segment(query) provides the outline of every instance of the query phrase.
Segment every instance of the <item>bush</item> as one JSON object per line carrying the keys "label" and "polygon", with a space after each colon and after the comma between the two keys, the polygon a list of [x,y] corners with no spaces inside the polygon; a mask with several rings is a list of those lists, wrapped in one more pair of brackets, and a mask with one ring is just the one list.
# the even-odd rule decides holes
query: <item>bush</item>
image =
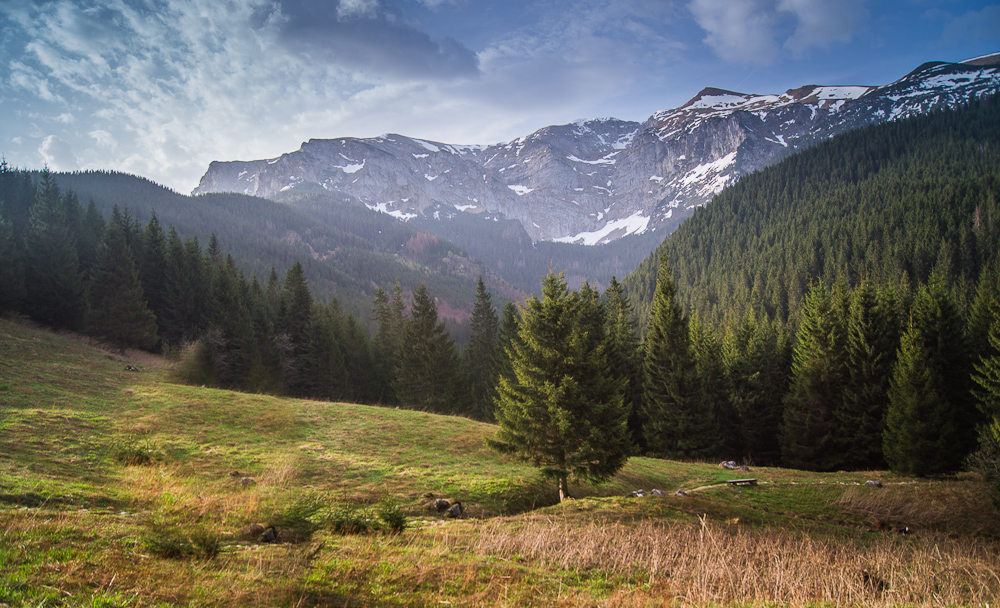
{"label": "bush", "polygon": [[188,558],[213,559],[218,555],[221,547],[221,535],[202,527],[197,527],[188,535],[176,526],[161,524],[154,524],[150,528],[143,544],[146,550],[155,555],[169,559],[184,559]]}
{"label": "bush", "polygon": [[119,463],[128,466],[139,466],[152,464],[154,457],[154,450],[147,437],[141,440],[133,436],[129,436],[117,438],[112,442],[110,451],[113,459]]}
{"label": "bush", "polygon": [[377,515],[388,531],[399,533],[405,530],[407,523],[405,515],[401,512],[398,504],[395,500],[388,496],[384,496],[380,499],[377,511]]}

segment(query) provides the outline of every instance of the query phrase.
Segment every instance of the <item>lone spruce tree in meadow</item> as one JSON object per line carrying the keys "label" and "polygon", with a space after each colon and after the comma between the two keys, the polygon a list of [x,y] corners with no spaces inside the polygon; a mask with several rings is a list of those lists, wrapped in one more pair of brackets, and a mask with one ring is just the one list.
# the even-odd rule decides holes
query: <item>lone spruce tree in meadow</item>
{"label": "lone spruce tree in meadow", "polygon": [[512,374],[502,374],[499,379],[496,415],[499,429],[495,437],[487,442],[492,448],[539,467],[543,475],[557,482],[560,501],[569,497],[569,478],[582,479],[596,483],[606,481],[624,466],[632,449],[627,428],[628,408],[623,402],[621,383],[610,377],[604,318],[595,294],[582,295],[569,292],[563,277],[550,272],[542,284],[542,300],[533,295],[522,308],[517,339],[509,342],[508,351]]}

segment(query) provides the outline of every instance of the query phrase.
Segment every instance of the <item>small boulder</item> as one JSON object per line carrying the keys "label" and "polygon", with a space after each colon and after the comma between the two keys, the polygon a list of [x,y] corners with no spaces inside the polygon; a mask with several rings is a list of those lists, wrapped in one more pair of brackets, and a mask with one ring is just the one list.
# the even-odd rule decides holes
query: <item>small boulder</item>
{"label": "small boulder", "polygon": [[259,541],[263,543],[272,543],[277,542],[278,538],[278,533],[277,529],[273,526],[268,526],[260,536]]}
{"label": "small boulder", "polygon": [[729,470],[735,470],[737,466],[736,461],[725,461],[720,463],[718,467]]}
{"label": "small boulder", "polygon": [[629,498],[643,497],[647,496],[645,491],[640,489],[641,490],[637,490],[630,493],[625,497]]}
{"label": "small boulder", "polygon": [[464,511],[460,501],[457,501],[447,510],[446,517],[453,518],[464,518]]}
{"label": "small boulder", "polygon": [[452,506],[450,501],[443,499],[438,498],[430,502],[428,506],[429,510],[435,511],[439,513],[446,511]]}
{"label": "small boulder", "polygon": [[690,496],[687,493],[682,490],[679,490],[674,493],[674,496],[681,497],[686,497]]}
{"label": "small boulder", "polygon": [[241,486],[247,487],[249,486],[256,485],[256,481],[253,479],[249,477],[241,477],[240,482]]}
{"label": "small boulder", "polygon": [[883,484],[878,480],[867,480],[864,485],[867,486],[879,487],[879,488],[883,487]]}
{"label": "small boulder", "polygon": [[657,489],[653,489],[651,492],[652,495],[657,496],[664,496],[665,494],[661,491]]}

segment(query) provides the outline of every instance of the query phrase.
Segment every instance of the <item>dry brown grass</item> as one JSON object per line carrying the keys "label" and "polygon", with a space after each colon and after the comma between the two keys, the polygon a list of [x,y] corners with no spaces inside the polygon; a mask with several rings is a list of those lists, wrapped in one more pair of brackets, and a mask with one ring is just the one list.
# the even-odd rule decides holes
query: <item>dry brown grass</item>
{"label": "dry brown grass", "polygon": [[592,523],[584,526],[526,518],[518,526],[508,520],[486,525],[472,550],[509,560],[529,560],[565,570],[601,571],[635,580],[644,586],[630,593],[630,605],[730,603],[779,603],[793,606],[822,601],[840,605],[890,606],[895,605],[984,605],[1000,599],[1000,558],[996,542],[978,539],[955,540],[939,535],[920,535],[903,540],[890,534],[868,543],[817,539],[778,530],[747,530],[736,524],[706,522],[697,525],[642,522],[632,525]]}
{"label": "dry brown grass", "polygon": [[860,487],[848,487],[836,504],[844,511],[865,517],[874,528],[887,529],[933,530],[955,535],[981,535],[1000,538],[1000,514],[992,506],[988,497],[988,489],[979,477],[971,474],[965,474],[958,480],[945,484],[917,484],[912,482],[888,485],[882,488]]}

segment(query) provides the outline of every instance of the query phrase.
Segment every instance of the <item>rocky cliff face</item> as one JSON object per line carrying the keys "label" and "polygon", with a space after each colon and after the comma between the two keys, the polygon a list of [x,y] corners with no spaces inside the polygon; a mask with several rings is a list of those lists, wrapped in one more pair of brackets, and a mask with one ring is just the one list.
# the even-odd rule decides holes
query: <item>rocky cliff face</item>
{"label": "rocky cliff face", "polygon": [[806,86],[777,95],[752,95],[708,88],[679,108],[658,112],[641,124],[607,118],[547,127],[512,142],[487,146],[457,146],[394,135],[365,139],[310,140],[295,151],[270,160],[213,162],[194,193],[237,192],[271,198],[294,188],[317,187],[404,220],[420,216],[446,221],[460,212],[518,220],[533,240],[596,245],[651,230],[672,230],[696,208],[741,176],[764,166],[801,147],[849,129],[957,105],[977,95],[1000,90],[1000,69],[995,65],[929,63],[887,86]]}

